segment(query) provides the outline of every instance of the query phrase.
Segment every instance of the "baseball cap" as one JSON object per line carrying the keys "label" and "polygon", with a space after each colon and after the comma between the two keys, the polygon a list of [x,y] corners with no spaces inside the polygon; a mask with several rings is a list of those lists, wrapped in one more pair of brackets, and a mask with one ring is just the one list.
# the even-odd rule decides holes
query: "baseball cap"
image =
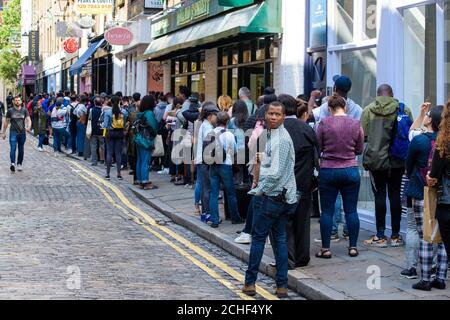
{"label": "baseball cap", "polygon": [[203,107],[204,112],[208,114],[213,113],[218,114],[220,111],[217,106],[213,103],[206,103]]}
{"label": "baseball cap", "polygon": [[190,97],[188,99],[189,101],[194,102],[198,102],[199,98],[199,94],[197,93],[192,93]]}
{"label": "baseball cap", "polygon": [[335,85],[336,89],[341,91],[348,92],[351,90],[352,86],[352,82],[349,77],[342,75],[335,75],[333,78],[334,83],[335,81]]}

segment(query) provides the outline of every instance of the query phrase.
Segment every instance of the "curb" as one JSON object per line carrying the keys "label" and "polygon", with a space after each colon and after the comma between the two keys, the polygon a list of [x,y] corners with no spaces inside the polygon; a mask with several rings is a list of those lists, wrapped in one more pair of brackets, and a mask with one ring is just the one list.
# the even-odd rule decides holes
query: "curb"
{"label": "curb", "polygon": [[[247,246],[236,244],[231,237],[211,228],[205,224],[200,224],[199,220],[177,211],[155,197],[148,194],[144,194],[132,185],[127,187],[141,200],[153,208],[170,218],[173,222],[186,228],[238,258],[247,263],[249,259],[249,247]],[[312,277],[301,271],[297,270],[288,272],[288,287],[309,300],[354,300],[342,292],[338,291],[327,286],[320,280]],[[271,278],[275,279],[276,270],[269,265],[274,260],[264,254],[260,267],[260,271]]]}

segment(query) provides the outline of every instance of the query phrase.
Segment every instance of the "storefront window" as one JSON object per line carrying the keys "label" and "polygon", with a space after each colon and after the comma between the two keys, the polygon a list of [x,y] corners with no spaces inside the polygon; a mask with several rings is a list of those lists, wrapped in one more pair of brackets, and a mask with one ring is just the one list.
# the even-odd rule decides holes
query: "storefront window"
{"label": "storefront window", "polygon": [[342,53],[341,57],[342,69],[342,74],[347,75],[352,81],[353,85],[350,94],[351,99],[363,107],[367,106],[372,102],[376,95],[376,67],[377,69],[376,60],[376,49],[369,49],[365,50],[361,50],[350,52]]}
{"label": "storefront window", "polygon": [[180,85],[186,86],[190,88],[192,92],[196,92],[200,94],[205,94],[205,53],[202,51],[193,54],[172,59],[172,92],[177,93],[178,89]]}
{"label": "storefront window", "polygon": [[414,117],[418,117],[419,107],[425,100],[435,104],[437,99],[436,95],[437,89],[436,82],[437,78],[436,43],[436,4],[430,4],[416,7],[405,10],[404,15],[404,96],[405,104],[411,107]]}
{"label": "storefront window", "polygon": [[354,0],[337,0],[337,23],[336,27],[337,31],[337,43],[340,44],[348,43],[353,41],[354,5]]}

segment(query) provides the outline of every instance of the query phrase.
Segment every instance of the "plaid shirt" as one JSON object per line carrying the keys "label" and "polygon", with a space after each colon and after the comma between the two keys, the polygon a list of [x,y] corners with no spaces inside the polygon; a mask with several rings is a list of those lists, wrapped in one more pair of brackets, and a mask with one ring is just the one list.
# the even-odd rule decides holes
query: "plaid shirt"
{"label": "plaid shirt", "polygon": [[295,153],[292,139],[287,131],[282,124],[279,128],[268,131],[267,141],[264,158],[261,164],[260,175],[260,179],[257,187],[249,192],[249,194],[258,195],[263,195],[275,197],[282,193],[284,188],[287,190],[286,199],[287,204],[295,204],[297,201],[297,189],[294,171],[295,161]]}

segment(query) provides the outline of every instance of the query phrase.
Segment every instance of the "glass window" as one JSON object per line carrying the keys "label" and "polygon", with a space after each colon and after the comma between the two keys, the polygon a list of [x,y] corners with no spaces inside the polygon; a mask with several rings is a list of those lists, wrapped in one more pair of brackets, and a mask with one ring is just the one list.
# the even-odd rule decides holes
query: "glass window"
{"label": "glass window", "polygon": [[205,92],[205,74],[197,74],[191,76],[191,88],[192,92],[196,92],[200,94],[204,94]]}
{"label": "glass window", "polygon": [[369,49],[343,53],[341,54],[342,74],[346,75],[352,79],[353,86],[348,96],[363,108],[371,103],[374,99],[376,95],[376,70],[377,66],[376,55],[376,48],[372,49]]}
{"label": "glass window", "polygon": [[238,68],[233,68],[232,71],[232,90],[231,95],[232,99],[238,99],[238,89],[239,91],[238,84]]}
{"label": "glass window", "polygon": [[257,43],[256,60],[264,60],[265,58],[265,52],[266,42],[264,38],[260,39],[259,39]]}
{"label": "glass window", "polygon": [[337,36],[337,43],[342,44],[349,43],[353,41],[353,37],[354,31],[353,32],[354,18],[354,0],[337,0],[337,18],[336,22]]}
{"label": "glass window", "polygon": [[239,49],[237,48],[233,48],[232,53],[232,64],[234,65],[239,63]]}
{"label": "glass window", "polygon": [[188,84],[188,77],[186,76],[184,77],[176,77],[175,80],[175,88],[179,88],[179,86],[187,86]]}
{"label": "glass window", "polygon": [[250,42],[247,42],[243,44],[243,63],[246,63],[251,62],[251,47]]}
{"label": "glass window", "polygon": [[366,0],[365,3],[365,39],[373,39],[377,37],[377,0]]}
{"label": "glass window", "polygon": [[426,100],[436,105],[436,94],[437,88],[436,83],[437,79],[436,42],[436,4],[432,4],[411,8],[404,11],[404,90],[405,104],[412,109],[415,118],[419,115],[419,106]]}
{"label": "glass window", "polygon": [[219,88],[218,96],[219,95],[227,95],[228,93],[228,70],[219,70],[220,74],[219,74],[221,81],[221,88]]}

